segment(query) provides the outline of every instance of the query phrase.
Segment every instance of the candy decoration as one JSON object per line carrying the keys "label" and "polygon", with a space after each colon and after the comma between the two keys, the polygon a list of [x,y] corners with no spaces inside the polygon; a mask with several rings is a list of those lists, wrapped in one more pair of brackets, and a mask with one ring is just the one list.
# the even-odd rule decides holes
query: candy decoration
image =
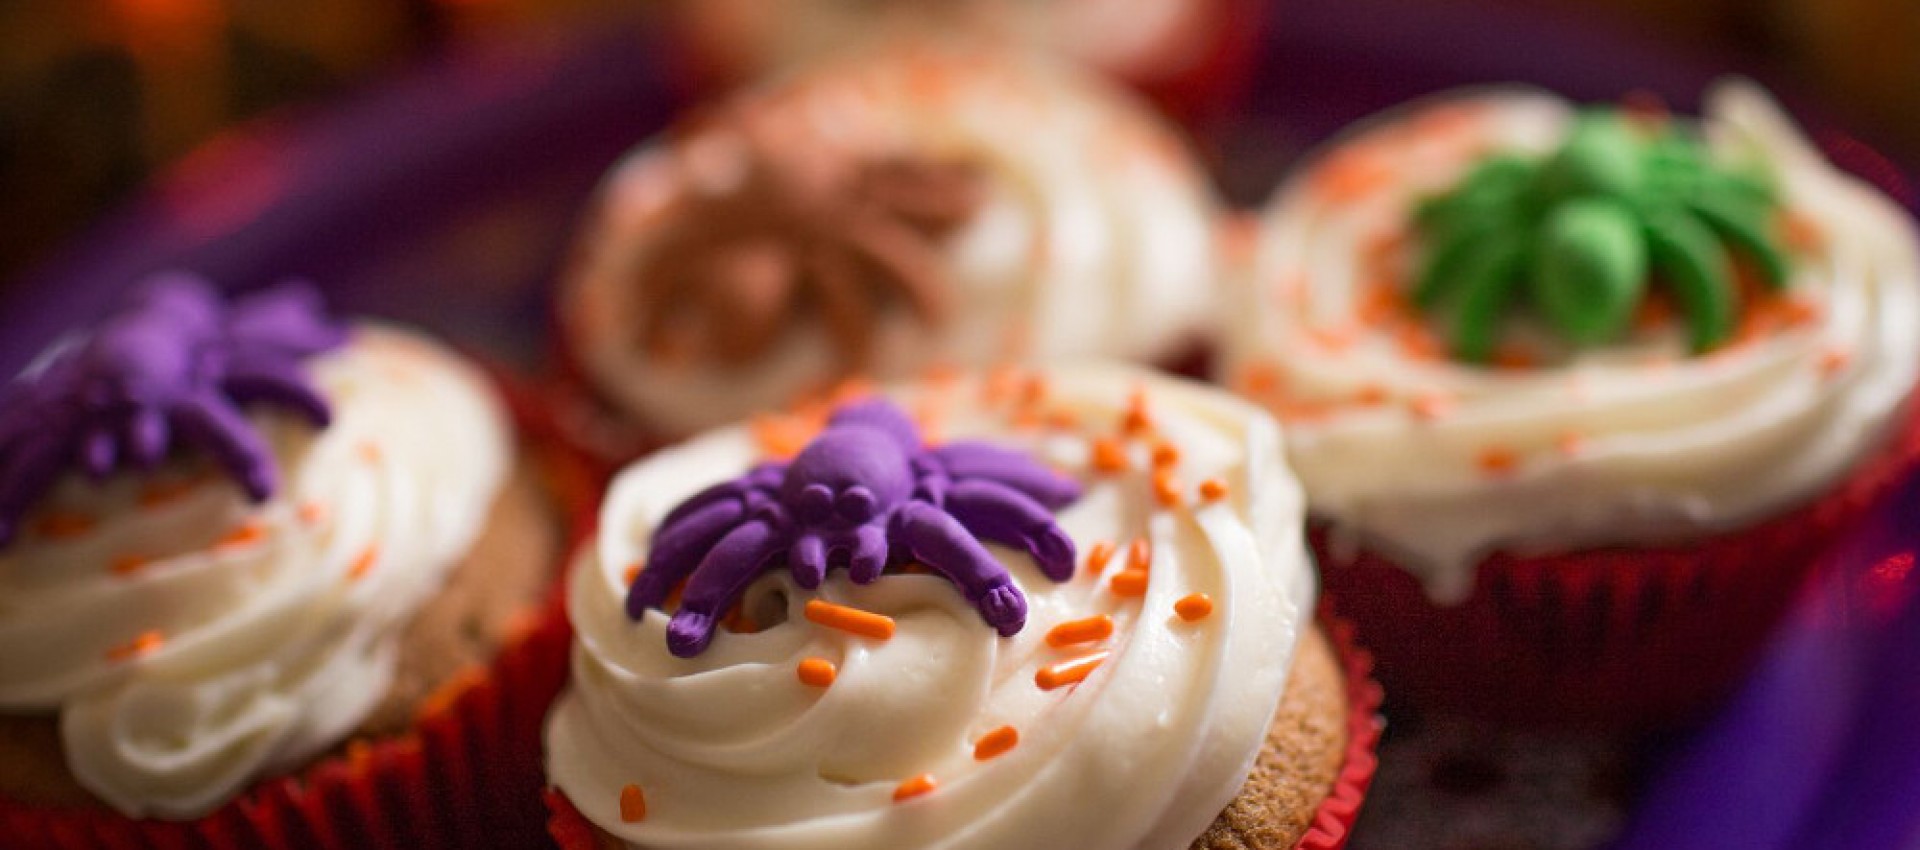
{"label": "candy decoration", "polygon": [[343,345],[347,331],[323,314],[316,291],[303,284],[288,284],[226,303],[200,278],[178,274],[159,277],[143,285],[128,304],[82,341],[55,351],[0,392],[0,546],[11,541],[25,512],[70,468],[75,466],[97,480],[123,468],[152,469],[176,448],[195,447],[209,452],[252,500],[261,502],[274,493],[279,479],[270,448],[242,412],[253,403],[281,408],[319,428],[329,423],[330,409],[306,376],[303,359]]}
{"label": "candy decoration", "polygon": [[1733,252],[1745,258],[1769,287],[1783,288],[1791,271],[1785,237],[1770,228],[1781,212],[1773,190],[1764,181],[1712,162],[1702,142],[1670,126],[1648,127],[1610,111],[1592,111],[1577,118],[1565,142],[1547,158],[1531,159],[1501,154],[1485,158],[1455,188],[1422,202],[1415,219],[1428,250],[1412,291],[1413,304],[1440,317],[1449,328],[1453,355],[1468,362],[1487,363],[1496,359],[1503,318],[1520,303],[1530,304],[1552,329],[1577,346],[1602,345],[1625,334],[1649,291],[1648,280],[1664,281],[1686,316],[1691,349],[1703,353],[1730,340],[1740,301],[1734,283]]}
{"label": "candy decoration", "polygon": [[[1023,453],[975,441],[926,447],[913,420],[888,401],[871,400],[839,408],[818,436],[791,460],[765,463],[738,479],[712,486],[673,509],[655,532],[646,565],[630,586],[625,611],[635,620],[663,604],[674,587],[686,581],[681,603],[667,628],[668,649],[682,658],[697,655],[710,643],[719,620],[758,575],[782,561],[802,588],[817,589],[831,567],[845,567],[854,583],[875,582],[888,567],[916,561],[947,577],[1004,637],[1024,627],[1028,604],[1008,572],[979,542],[987,539],[1026,551],[1048,578],[1061,582],[1072,578],[1076,557],[1073,541],[1056,523],[1052,512],[1079,498],[1080,486]],[[806,610],[810,619],[826,602],[812,599]]]}

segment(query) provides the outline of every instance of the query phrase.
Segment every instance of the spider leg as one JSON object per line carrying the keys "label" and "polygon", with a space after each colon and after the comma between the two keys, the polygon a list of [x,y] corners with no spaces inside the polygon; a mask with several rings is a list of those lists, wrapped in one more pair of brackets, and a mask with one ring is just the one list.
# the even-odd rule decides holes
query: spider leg
{"label": "spider leg", "polygon": [[630,618],[639,620],[648,609],[660,606],[675,586],[687,577],[723,536],[748,516],[749,510],[746,500],[739,498],[713,498],[691,511],[674,511],[655,533],[644,567],[629,589],[626,599],[626,610]]}
{"label": "spider leg", "polygon": [[1003,636],[1015,634],[1025,625],[1028,604],[1005,568],[953,517],[933,505],[923,502],[909,502],[896,514],[893,532],[894,542],[912,557],[949,578],[979,610],[984,620]]}
{"label": "spider leg", "polygon": [[92,480],[99,481],[107,477],[113,470],[120,453],[116,434],[110,425],[103,422],[90,426],[80,439],[79,452],[83,468]]}
{"label": "spider leg", "polygon": [[680,523],[686,517],[717,501],[746,498],[748,493],[755,490],[766,492],[778,487],[784,474],[785,464],[781,462],[772,462],[756,466],[743,477],[722,482],[708,487],[676,506],[660,523],[662,528]]}
{"label": "spider leg", "polygon": [[186,399],[171,410],[176,429],[212,453],[237,481],[251,500],[259,502],[271,495],[277,485],[277,475],[272,459],[271,449],[240,413],[224,398],[212,393]]}
{"label": "spider leg", "polygon": [[817,533],[809,532],[799,536],[790,547],[788,560],[791,573],[796,583],[809,590],[818,588],[828,568],[828,553],[824,538]]}
{"label": "spider leg", "polygon": [[707,554],[694,571],[683,596],[681,606],[670,622],[667,635],[669,650],[678,657],[691,657],[703,651],[710,642],[717,622],[784,545],[781,534],[770,519],[755,519],[728,532]]}
{"label": "spider leg", "polygon": [[301,356],[310,355],[335,348],[344,343],[348,333],[344,325],[326,319],[319,292],[307,281],[290,281],[233,301],[229,308],[225,328],[229,339],[246,346]]}
{"label": "spider leg", "polygon": [[807,254],[814,291],[819,300],[821,317],[837,351],[844,362],[857,367],[866,364],[870,356],[873,341],[871,331],[874,320],[874,306],[860,289],[859,269],[840,249],[817,244]]}
{"label": "spider leg", "polygon": [[40,497],[57,479],[65,458],[62,442],[67,430],[50,428],[40,433],[31,435],[0,450],[0,546],[10,543],[16,535],[19,524],[34,500]]}
{"label": "spider leg", "polygon": [[1057,473],[1034,461],[1032,457],[1022,452],[984,443],[963,441],[946,444],[928,452],[949,475],[957,479],[989,480],[1017,490],[1049,509],[1057,509],[1078,500],[1082,487],[1074,479]]}
{"label": "spider leg", "polygon": [[857,584],[868,584],[878,579],[888,564],[890,547],[884,527],[873,524],[859,526],[854,532],[854,544],[849,567],[849,578]]}
{"label": "spider leg", "polygon": [[286,408],[298,414],[316,427],[324,427],[332,420],[328,401],[305,381],[297,365],[255,360],[245,365],[235,367],[221,382],[222,390],[238,405],[265,403]]}
{"label": "spider leg", "polygon": [[841,233],[858,251],[858,255],[881,270],[880,279],[896,283],[912,309],[926,324],[939,324],[951,311],[950,296],[940,276],[941,262],[935,251],[908,228],[900,226],[847,227]]}
{"label": "spider leg", "polygon": [[945,508],[973,535],[1027,551],[1044,575],[1056,581],[1072,579],[1075,563],[1075,547],[1073,542],[1057,524],[1051,513],[1039,503],[1013,488],[987,480],[968,480],[955,483],[948,492]]}
{"label": "spider leg", "polygon": [[150,469],[164,457],[169,441],[169,428],[165,416],[158,411],[150,408],[141,408],[133,413],[123,427],[123,439],[127,453],[141,468]]}

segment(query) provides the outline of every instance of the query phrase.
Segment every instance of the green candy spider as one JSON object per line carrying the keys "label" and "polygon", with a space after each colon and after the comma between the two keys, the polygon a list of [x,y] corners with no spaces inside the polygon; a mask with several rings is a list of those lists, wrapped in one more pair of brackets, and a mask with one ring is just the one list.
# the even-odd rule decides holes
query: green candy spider
{"label": "green candy spider", "polygon": [[1726,341],[1735,330],[1739,298],[1733,263],[1734,251],[1746,258],[1769,288],[1785,288],[1790,260],[1771,228],[1779,203],[1767,179],[1713,163],[1702,142],[1676,128],[1637,126],[1613,111],[1594,110],[1577,117],[1563,146],[1545,157],[1494,155],[1480,161],[1456,187],[1421,202],[1414,221],[1428,249],[1412,294],[1415,305],[1448,321],[1453,354],[1466,362],[1488,362],[1494,355],[1503,316],[1523,300],[1552,328],[1575,346],[1592,346],[1616,339],[1626,330],[1654,275],[1665,283],[1686,321],[1691,349],[1702,353]]}

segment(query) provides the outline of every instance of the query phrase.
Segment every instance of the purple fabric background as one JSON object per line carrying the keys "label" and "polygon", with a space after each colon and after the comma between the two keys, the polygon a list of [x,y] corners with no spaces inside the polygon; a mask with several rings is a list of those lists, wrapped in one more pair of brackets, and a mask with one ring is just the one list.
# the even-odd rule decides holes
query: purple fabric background
{"label": "purple fabric background", "polygon": [[[417,322],[502,360],[532,368],[544,350],[546,285],[564,254],[565,238],[600,173],[629,145],[662,127],[681,101],[661,60],[666,42],[638,27],[555,45],[469,49],[327,105],[286,113],[236,129],[167,173],[18,286],[0,306],[0,373],[11,374],[64,329],[94,319],[120,290],[150,271],[184,267],[239,289],[307,276],[329,291],[339,309]],[[1560,739],[1402,717],[1390,737],[1380,783],[1354,847],[1545,848],[1593,846],[1618,827],[1626,800],[1643,800],[1620,846],[1680,848],[1897,847],[1920,838],[1920,652],[1920,611],[1906,603],[1913,536],[1905,520],[1920,503],[1920,483],[1891,500],[1832,563],[1773,657],[1723,717],[1689,741],[1650,750],[1619,741]],[[1231,199],[1256,204],[1292,160],[1348,122],[1410,97],[1462,84],[1520,80],[1586,99],[1611,99],[1638,88],[1686,110],[1712,76],[1738,70],[1781,90],[1776,76],[1726,57],[1674,55],[1625,33],[1511,9],[1409,0],[1292,0],[1274,5],[1255,80],[1241,110],[1196,132]],[[1786,92],[1788,100],[1839,160],[1906,198],[1899,173]],[[1643,758],[1670,751],[1674,757],[1642,770]],[[1643,796],[1638,778],[1656,776]]]}

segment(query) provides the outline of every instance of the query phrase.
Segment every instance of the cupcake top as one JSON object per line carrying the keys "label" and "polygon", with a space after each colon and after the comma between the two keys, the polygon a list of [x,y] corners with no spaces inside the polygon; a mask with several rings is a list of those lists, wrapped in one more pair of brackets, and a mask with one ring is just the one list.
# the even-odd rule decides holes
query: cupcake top
{"label": "cupcake top", "polygon": [[605,398],[659,434],[683,435],[781,406],[856,372],[888,380],[909,377],[932,365],[974,366],[1064,355],[1098,355],[1140,360],[1171,356],[1193,341],[1207,317],[1214,276],[1210,228],[1213,203],[1202,176],[1177,138],[1145,110],[1091,79],[1024,54],[914,41],[810,67],[716,105],[623,161],[608,178],[560,294],[559,315],[573,359]]}
{"label": "cupcake top", "polygon": [[157,281],[101,328],[57,347],[11,386],[0,420],[0,522],[10,527],[10,542],[0,549],[0,711],[58,715],[68,767],[83,786],[128,817],[195,818],[215,808],[258,779],[293,767],[334,746],[373,709],[392,679],[400,632],[473,539],[509,467],[509,425],[481,375],[433,343],[402,331],[368,326],[347,329],[324,317],[311,290],[288,286],[224,303],[197,279],[174,277]]}
{"label": "cupcake top", "polygon": [[1422,574],[1437,597],[1455,598],[1469,591],[1476,562],[1495,548],[1524,553],[1617,543],[1678,541],[1751,522],[1816,496],[1883,439],[1920,369],[1914,230],[1892,201],[1830,166],[1759,89],[1732,82],[1710,91],[1701,120],[1681,120],[1654,109],[1579,110],[1548,94],[1513,87],[1448,94],[1383,115],[1338,141],[1280,190],[1258,226],[1254,271],[1233,293],[1225,377],[1289,422],[1296,469],[1337,532],[1365,537]]}
{"label": "cupcake top", "polygon": [[[871,400],[718,430],[631,466],[613,482],[594,538],[570,580],[569,609],[577,630],[572,683],[548,719],[548,777],[600,829],[634,846],[1117,848],[1186,845],[1239,790],[1277,705],[1314,590],[1301,536],[1302,494],[1284,464],[1278,432],[1267,415],[1224,394],[1121,367],[1079,366],[974,379],[932,379]],[[689,644],[682,625],[703,620],[722,584],[721,618],[706,643]],[[659,568],[689,577],[680,593],[660,593],[645,577]],[[857,541],[863,526],[886,529],[872,553]],[[823,559],[807,553],[809,535],[823,537]],[[845,450],[855,442],[888,446],[871,454]]]}

